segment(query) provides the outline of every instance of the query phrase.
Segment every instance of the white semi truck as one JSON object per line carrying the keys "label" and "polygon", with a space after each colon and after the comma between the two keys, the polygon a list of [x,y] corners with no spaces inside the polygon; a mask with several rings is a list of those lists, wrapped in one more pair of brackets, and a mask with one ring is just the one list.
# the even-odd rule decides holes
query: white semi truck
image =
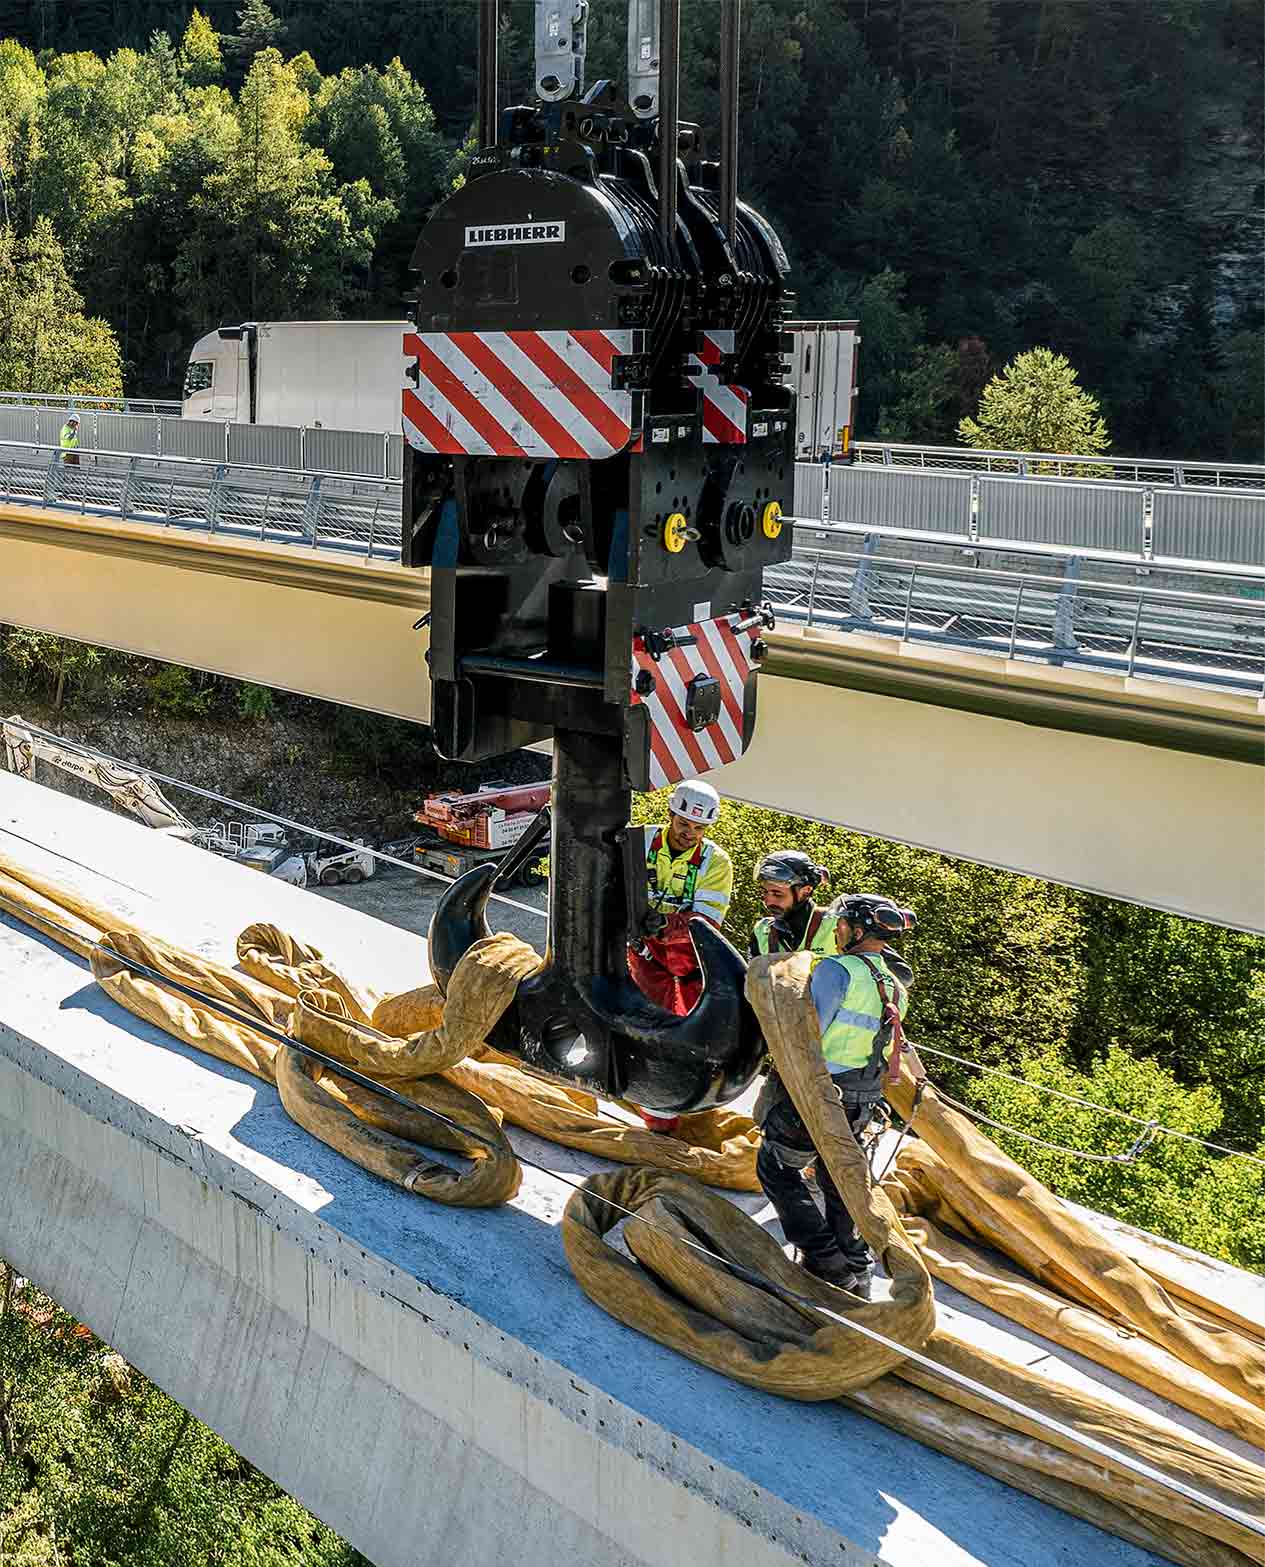
{"label": "white semi truck", "polygon": [[183,418],[376,433],[399,432],[401,423],[401,391],[405,370],[403,335],[411,326],[405,321],[320,321],[312,322],[251,322],[220,328],[203,336],[192,348],[185,380],[182,413]]}
{"label": "white semi truck", "polygon": [[[401,430],[401,392],[406,366],[402,338],[412,325],[404,321],[327,321],[319,322],[255,322],[221,328],[202,337],[192,349],[184,387],[183,418],[266,425],[325,429],[383,434]],[[796,457],[805,460],[845,456],[854,437],[859,337],[856,321],[795,321],[787,324],[792,337],[790,383],[798,393]]]}

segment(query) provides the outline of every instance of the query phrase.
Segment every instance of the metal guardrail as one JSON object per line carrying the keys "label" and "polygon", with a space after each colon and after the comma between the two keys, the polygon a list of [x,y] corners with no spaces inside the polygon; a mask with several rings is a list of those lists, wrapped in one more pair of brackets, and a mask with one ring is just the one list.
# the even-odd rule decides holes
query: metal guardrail
{"label": "metal guardrail", "polygon": [[[779,615],[788,620],[844,631],[859,631],[1051,664],[1090,667],[1121,674],[1220,686],[1265,696],[1265,598],[1148,587],[1131,582],[1084,581],[1079,557],[1068,558],[1062,572],[1022,573],[884,554],[873,544],[854,551],[797,547],[793,560],[766,573],[766,590]],[[881,541],[894,551],[900,539]]]}
{"label": "metal guardrail", "polygon": [[912,537],[949,537],[966,545],[1035,542],[1072,550],[1126,554],[1145,564],[1155,559],[1205,560],[1265,568],[1265,490],[1224,487],[1167,487],[1117,479],[1109,481],[1017,473],[959,472],[914,466],[798,465],[796,472],[793,510],[797,519],[851,528],[900,530]]}
{"label": "metal guardrail", "polygon": [[[181,419],[177,403],[173,415],[90,407],[87,400],[75,400],[80,415],[79,449],[161,458],[177,457],[242,466],[256,466],[313,473],[349,473],[368,478],[401,479],[403,471],[403,444],[401,434],[376,433]],[[67,409],[65,403],[41,402],[6,405],[0,394],[0,444],[57,445]]]}
{"label": "metal guardrail", "polygon": [[1217,488],[1265,491],[1265,465],[1208,463],[1195,460],[1096,455],[1021,453],[965,448],[860,441],[853,446],[858,464],[958,472],[979,472],[1052,478],[1093,479],[1177,487]]}
{"label": "metal guardrail", "polygon": [[[1265,604],[1260,577],[1205,565],[1187,573],[1193,583],[1210,574],[1246,595],[1143,587],[1133,580],[1139,566],[1130,560],[1088,561],[1071,551],[1053,556],[1029,545],[1039,569],[1019,572],[955,563],[956,541],[945,537],[934,541],[948,559],[910,559],[907,538],[872,532],[853,550],[845,533],[813,538],[806,527],[791,561],[766,573],[767,592],[778,614],[790,620],[1041,661],[1265,692]],[[78,464],[66,464],[57,450],[44,446],[0,448],[0,499],[84,515],[112,516],[227,537],[303,545],[373,559],[399,559],[401,543],[400,485],[351,475],[316,475],[116,453],[80,452]],[[1023,547],[980,542],[973,554],[1012,557]]]}
{"label": "metal guardrail", "polygon": [[38,409],[83,411],[87,409],[100,411],[168,416],[181,414],[182,401],[144,398],[125,398],[117,399],[85,394],[52,394],[0,391],[0,406],[32,407]]}
{"label": "metal guardrail", "polygon": [[372,558],[399,559],[401,544],[400,486],[395,482],[343,475],[287,473],[179,459],[154,459],[123,453],[76,451],[68,463],[60,451],[44,446],[0,448],[0,501],[24,503],[84,515],[110,516],[222,535],[317,547]]}

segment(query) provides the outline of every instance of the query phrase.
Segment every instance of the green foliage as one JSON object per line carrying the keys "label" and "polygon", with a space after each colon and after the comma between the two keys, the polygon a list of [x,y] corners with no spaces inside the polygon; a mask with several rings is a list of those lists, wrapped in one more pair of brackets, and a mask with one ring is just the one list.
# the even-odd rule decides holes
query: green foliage
{"label": "green foliage", "polygon": [[195,718],[207,716],[213,706],[215,693],[205,677],[182,666],[163,664],[146,681],[150,703],[157,712],[176,718]]}
{"label": "green foliage", "polygon": [[19,627],[0,627],[0,698],[9,693],[29,692],[51,697],[56,710],[60,710],[67,696],[92,688],[98,676],[106,671],[116,656],[102,648]]}
{"label": "green foliage", "polygon": [[[977,403],[978,376],[949,375],[950,356],[971,342],[995,365],[1042,344],[1078,366],[1120,448],[1259,461],[1262,450],[1258,204],[1262,53],[1251,0],[1114,0],[1111,5],[944,0],[749,0],[743,9],[742,194],[775,221],[793,260],[801,315],[875,317],[865,335],[857,425],[859,434],[942,440]],[[189,342],[217,320],[398,312],[418,224],[455,177],[473,116],[477,5],[452,3],[412,9],[401,0],[200,0],[199,10],[140,0],[0,0],[0,197],[20,238],[43,216],[52,220],[89,315],[107,318],[119,337],[130,390],[175,391]],[[715,7],[693,0],[683,8],[682,110],[714,133],[718,106]],[[532,76],[530,12],[506,7],[501,39],[502,85],[517,99]],[[620,8],[600,7],[590,18],[590,77],[624,74],[625,30]],[[902,280],[891,300],[865,299],[866,287],[888,274]],[[255,170],[256,148],[275,147],[276,164]],[[250,81],[267,56],[277,68]]]}
{"label": "green foliage", "polygon": [[268,687],[249,682],[239,685],[237,697],[239,713],[246,719],[256,721],[271,717],[275,709],[275,699],[273,691]]}
{"label": "green foliage", "polygon": [[1064,357],[1046,348],[1037,348],[1018,356],[987,384],[981,396],[978,419],[964,417],[957,428],[962,441],[970,447],[1008,451],[1028,451],[1091,455],[1107,451],[1111,442],[1096,399],[1079,387],[1077,373]]}
{"label": "green foliage", "polygon": [[[1265,1172],[1247,1160],[1213,1154],[1196,1143],[1159,1135],[1132,1165],[1092,1162],[986,1128],[1015,1159],[1061,1196],[1248,1269],[1265,1270]],[[1191,1090],[1154,1061],[1139,1059],[1115,1045],[1079,1072],[1053,1052],[1025,1060],[1022,1073],[1029,1081],[1199,1138],[1220,1140],[1224,1117],[1218,1094],[1209,1086]],[[969,1098],[998,1121],[1061,1147],[1096,1153],[1127,1153],[1144,1127],[1053,1098],[1034,1087],[994,1077],[979,1077]],[[1253,1150],[1265,1158],[1265,1141]]]}
{"label": "green foliage", "polygon": [[1077,1059],[1086,1064],[1108,1047],[1119,1046],[1135,1056],[1151,1058],[1186,1084],[1208,1084],[1224,1106],[1223,1137],[1245,1147],[1265,1133],[1265,978],[1261,940],[1250,935],[1127,904],[1090,899],[1084,918],[1084,963],[1088,978],[1081,1007],[1069,1043]]}
{"label": "green foliage", "polygon": [[104,1567],[171,1567],[172,1563],[215,1562],[227,1567],[368,1567],[364,1559],[35,1288],[0,1261],[0,1539],[5,1561],[39,1567],[82,1562]]}
{"label": "green foliage", "polygon": [[12,229],[0,227],[0,386],[31,391],[121,396],[122,374],[118,342],[107,322],[83,315],[83,301],[68,276],[62,249],[48,219],[39,218],[30,236],[19,240]]}
{"label": "green foliage", "polygon": [[201,11],[194,8],[183,37],[178,57],[180,70],[188,83],[193,87],[207,86],[219,80],[223,71],[223,60],[219,36]]}

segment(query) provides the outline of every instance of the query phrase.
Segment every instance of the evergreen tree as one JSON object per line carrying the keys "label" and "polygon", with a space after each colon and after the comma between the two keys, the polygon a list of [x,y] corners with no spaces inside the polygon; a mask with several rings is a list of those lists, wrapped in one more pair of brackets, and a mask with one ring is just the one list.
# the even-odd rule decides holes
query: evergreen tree
{"label": "evergreen tree", "polygon": [[1107,451],[1110,443],[1105,421],[1100,417],[1098,401],[1079,386],[1077,372],[1064,357],[1047,348],[1036,348],[1020,355],[989,382],[982,393],[977,419],[963,418],[958,425],[959,436],[966,445],[983,449],[1093,455]]}
{"label": "evergreen tree", "polygon": [[180,69],[186,80],[193,86],[204,86],[220,80],[223,70],[223,60],[219,36],[201,11],[195,8],[184,33],[178,57]]}

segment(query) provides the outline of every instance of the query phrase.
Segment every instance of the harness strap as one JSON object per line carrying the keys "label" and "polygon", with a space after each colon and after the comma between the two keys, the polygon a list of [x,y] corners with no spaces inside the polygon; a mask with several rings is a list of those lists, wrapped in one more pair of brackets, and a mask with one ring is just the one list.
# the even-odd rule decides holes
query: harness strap
{"label": "harness strap", "polygon": [[858,953],[852,955],[858,957],[866,967],[874,981],[882,1004],[882,1021],[875,1037],[871,1068],[881,1066],[883,1052],[889,1038],[892,1044],[892,1050],[884,1080],[891,1085],[899,1081],[901,1060],[905,1044],[902,1019],[897,1004],[889,991],[882,971],[865,956]]}
{"label": "harness strap", "polygon": [[[693,903],[698,876],[703,860],[706,840],[701,840],[694,848],[689,857],[681,898],[687,906]],[[663,845],[665,836],[663,827],[657,827],[650,840],[647,851],[647,872],[656,872],[658,857]],[[657,908],[665,898],[671,896],[670,887],[664,890],[652,886],[651,891]]]}
{"label": "harness strap", "polygon": [[[813,910],[806,925],[805,933],[795,950],[811,950],[826,916],[826,911],[817,905]],[[776,919],[770,918],[767,928],[767,934],[769,953],[773,954],[783,950]]]}

